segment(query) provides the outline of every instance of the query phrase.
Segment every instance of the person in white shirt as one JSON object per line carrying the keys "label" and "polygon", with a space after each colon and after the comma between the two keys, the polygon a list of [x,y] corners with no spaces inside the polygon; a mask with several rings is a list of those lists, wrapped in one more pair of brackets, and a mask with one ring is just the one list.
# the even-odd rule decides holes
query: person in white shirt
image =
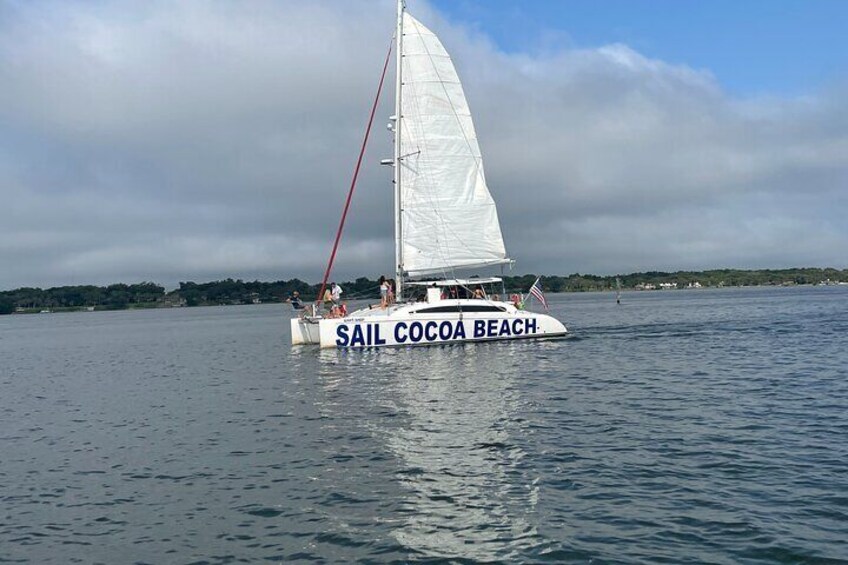
{"label": "person in white shirt", "polygon": [[337,284],[334,281],[331,285],[331,293],[332,301],[335,306],[339,306],[341,303],[341,294],[343,293],[343,289]]}

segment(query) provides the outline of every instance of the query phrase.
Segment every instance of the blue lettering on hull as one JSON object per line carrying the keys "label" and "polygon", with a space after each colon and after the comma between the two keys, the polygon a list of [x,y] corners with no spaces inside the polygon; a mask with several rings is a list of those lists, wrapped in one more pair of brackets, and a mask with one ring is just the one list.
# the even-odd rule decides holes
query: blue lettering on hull
{"label": "blue lettering on hull", "polygon": [[466,334],[464,324],[458,323],[455,327],[453,335],[454,340],[462,339],[462,340],[466,339]]}
{"label": "blue lettering on hull", "polygon": [[[430,321],[397,322],[392,329],[393,344],[407,344],[447,342],[467,339],[465,322],[457,321]],[[512,318],[514,319],[467,320],[472,339],[483,339],[506,338],[521,336],[530,336],[537,333],[538,326],[536,318]],[[359,323],[351,324],[341,323],[336,326],[336,346],[341,347],[373,347],[387,344],[387,338],[382,335],[380,323]]]}
{"label": "blue lettering on hull", "polygon": [[404,322],[399,322],[395,325],[394,332],[394,341],[398,344],[428,342],[433,342],[461,340],[466,339],[466,331],[463,323],[459,321],[454,322],[450,321],[444,321],[440,323],[436,321],[429,321],[425,323],[415,321],[410,323]]}
{"label": "blue lettering on hull", "polygon": [[473,339],[484,339],[501,338],[537,334],[537,320],[534,318],[518,318],[510,320],[506,319],[502,320],[474,320],[473,329]]}
{"label": "blue lettering on hull", "polygon": [[336,345],[339,347],[345,347],[349,344],[348,326],[345,324],[339,324],[336,328]]}
{"label": "blue lettering on hull", "polygon": [[408,338],[408,327],[406,322],[399,322],[395,325],[394,332],[394,339],[396,343],[401,344],[405,343]]}
{"label": "blue lettering on hull", "polygon": [[387,343],[386,339],[381,335],[381,329],[379,324],[355,324],[352,329],[346,324],[339,324],[336,328],[336,345],[339,347],[369,347],[383,345]]}

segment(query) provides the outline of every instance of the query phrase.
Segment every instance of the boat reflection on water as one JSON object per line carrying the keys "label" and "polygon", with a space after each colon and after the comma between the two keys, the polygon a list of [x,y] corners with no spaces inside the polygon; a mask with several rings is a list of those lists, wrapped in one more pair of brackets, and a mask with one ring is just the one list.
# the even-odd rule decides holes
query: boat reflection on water
{"label": "boat reflection on water", "polygon": [[[403,359],[393,380],[385,382],[384,397],[393,401],[401,418],[374,422],[372,434],[383,441],[398,465],[395,475],[403,497],[399,510],[401,517],[391,535],[409,551],[427,557],[463,557],[481,560],[506,559],[538,543],[538,535],[528,514],[533,513],[538,496],[537,480],[524,463],[525,452],[511,436],[520,424],[521,396],[515,382],[518,361],[502,363],[511,353],[500,344],[495,346],[459,346],[400,352],[393,360]],[[490,366],[490,370],[480,370],[480,364]]]}

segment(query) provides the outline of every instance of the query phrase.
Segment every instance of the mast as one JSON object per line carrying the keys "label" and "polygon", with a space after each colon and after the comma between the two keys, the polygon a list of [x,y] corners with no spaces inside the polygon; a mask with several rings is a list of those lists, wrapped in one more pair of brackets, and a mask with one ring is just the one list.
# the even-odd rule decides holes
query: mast
{"label": "mast", "polygon": [[402,117],[401,113],[402,69],[402,63],[403,53],[402,49],[404,0],[397,0],[396,56],[396,94],[394,124],[394,180],[395,202],[395,235],[396,271],[395,275],[396,287],[396,299],[399,303],[402,299],[403,285],[403,253],[402,230],[401,177],[401,137]]}

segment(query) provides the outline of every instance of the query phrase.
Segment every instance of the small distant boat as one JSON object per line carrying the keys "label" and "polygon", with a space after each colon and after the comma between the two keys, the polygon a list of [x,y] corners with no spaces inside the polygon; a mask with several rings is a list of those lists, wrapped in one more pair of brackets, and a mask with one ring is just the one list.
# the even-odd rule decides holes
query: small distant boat
{"label": "small distant boat", "polygon": [[451,58],[436,35],[406,11],[403,0],[397,2],[395,112],[388,127],[394,133],[394,157],[383,161],[394,168],[396,304],[358,310],[343,318],[326,318],[314,314],[291,319],[292,344],[318,344],[322,347],[371,347],[560,337],[567,334],[566,326],[552,316],[523,310],[523,301],[494,300],[478,293],[476,298],[454,298],[453,291],[482,291],[479,285],[502,283],[501,278],[457,278],[458,271],[509,264],[496,208],[486,183],[481,154],[467,101]]}
{"label": "small distant boat", "polygon": [[44,309],[39,312],[39,313],[44,314],[48,314],[52,313],[52,311],[48,309]]}

